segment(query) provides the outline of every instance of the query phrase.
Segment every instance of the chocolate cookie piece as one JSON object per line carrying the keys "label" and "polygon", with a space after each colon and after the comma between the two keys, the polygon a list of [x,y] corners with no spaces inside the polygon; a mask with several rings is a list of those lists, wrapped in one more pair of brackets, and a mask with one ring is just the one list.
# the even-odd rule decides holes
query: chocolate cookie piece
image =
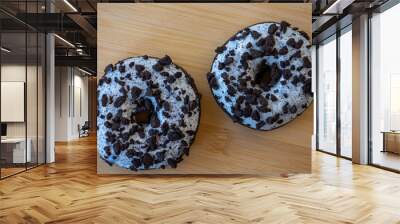
{"label": "chocolate cookie piece", "polygon": [[283,20],[281,23],[269,22],[261,23],[250,26],[238,32],[222,46],[218,48],[207,79],[214,97],[218,104],[234,121],[251,128],[259,130],[271,130],[286,124],[301,114],[312,103],[311,82],[311,53],[309,48],[310,44],[308,36],[305,32],[299,30]]}
{"label": "chocolate cookie piece", "polygon": [[[127,58],[114,65],[109,65],[105,70],[105,75],[101,78],[102,82],[98,87],[98,115],[97,119],[98,133],[98,150],[100,157],[108,163],[135,171],[150,169],[163,169],[167,167],[175,168],[183,159],[183,155],[189,155],[189,147],[193,142],[199,125],[200,111],[200,97],[193,80],[182,68],[172,62],[170,56],[165,56],[159,59],[147,56]],[[180,109],[184,107],[184,112]]]}

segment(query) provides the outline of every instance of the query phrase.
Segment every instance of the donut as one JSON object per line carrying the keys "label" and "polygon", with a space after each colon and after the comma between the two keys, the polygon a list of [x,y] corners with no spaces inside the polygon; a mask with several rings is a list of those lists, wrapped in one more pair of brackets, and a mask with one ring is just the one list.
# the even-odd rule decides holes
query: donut
{"label": "donut", "polygon": [[207,75],[208,82],[213,96],[218,104],[229,117],[235,122],[256,130],[271,130],[283,126],[297,117],[311,104],[313,97],[311,89],[311,57],[309,37],[305,32],[299,30],[285,21],[279,23],[273,22],[265,22],[252,25],[238,32],[221,46],[216,48],[216,54],[210,70]]}
{"label": "donut", "polygon": [[104,76],[99,81],[97,92],[98,96],[97,137],[97,146],[100,157],[110,165],[115,164],[120,167],[136,171],[141,170],[153,169],[176,168],[178,163],[182,161],[184,155],[189,155],[189,149],[195,138],[199,124],[200,116],[200,96],[193,80],[185,70],[172,62],[171,58],[167,55],[161,58],[150,57],[146,55],[124,59],[114,65],[110,64],[106,67]]}

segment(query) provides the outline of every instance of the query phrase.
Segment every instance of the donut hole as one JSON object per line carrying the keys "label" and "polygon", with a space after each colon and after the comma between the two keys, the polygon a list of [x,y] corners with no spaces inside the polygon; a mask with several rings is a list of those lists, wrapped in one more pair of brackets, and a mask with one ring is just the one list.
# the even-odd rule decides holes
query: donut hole
{"label": "donut hole", "polygon": [[274,86],[279,80],[281,75],[279,69],[275,63],[271,65],[270,65],[264,60],[257,65],[256,72],[254,76],[254,82],[262,88],[266,88]]}
{"label": "donut hole", "polygon": [[142,125],[146,125],[150,124],[151,117],[153,116],[154,112],[154,108],[152,104],[151,100],[147,99],[137,101],[137,104],[138,106],[135,112],[133,113],[134,119],[136,123]]}
{"label": "donut hole", "polygon": [[257,71],[254,78],[255,83],[261,86],[268,86],[270,85],[272,81],[271,74],[271,66],[268,66],[270,65],[264,63],[260,63],[258,67]]}

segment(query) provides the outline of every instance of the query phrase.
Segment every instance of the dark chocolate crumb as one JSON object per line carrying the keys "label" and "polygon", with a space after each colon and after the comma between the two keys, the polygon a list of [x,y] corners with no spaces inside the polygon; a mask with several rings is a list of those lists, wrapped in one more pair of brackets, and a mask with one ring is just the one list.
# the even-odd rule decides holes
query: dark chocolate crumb
{"label": "dark chocolate crumb", "polygon": [[229,64],[233,63],[234,60],[233,57],[227,57],[224,62],[225,65],[231,65]]}
{"label": "dark chocolate crumb", "polygon": [[160,122],[157,116],[153,115],[150,120],[151,127],[156,128],[160,127]]}
{"label": "dark chocolate crumb", "polygon": [[215,52],[219,54],[224,52],[226,49],[226,47],[224,46],[219,46],[221,47],[217,47],[215,50]]}
{"label": "dark chocolate crumb", "polygon": [[276,32],[278,28],[276,24],[271,24],[268,29],[268,33],[271,35],[275,33]]}
{"label": "dark chocolate crumb", "polygon": [[170,106],[169,102],[165,101],[163,104],[163,107],[165,111],[170,111],[171,110],[171,106]]}
{"label": "dark chocolate crumb", "polygon": [[303,31],[299,31],[299,32],[302,36],[308,40],[310,40],[310,39],[309,35],[305,32]]}
{"label": "dark chocolate crumb", "polygon": [[102,94],[101,102],[103,107],[105,107],[107,105],[108,99],[108,97],[105,93],[103,96]]}
{"label": "dark chocolate crumb", "polygon": [[166,55],[160,59],[159,62],[160,64],[164,66],[169,65],[173,62],[172,61],[171,58],[167,55]]}
{"label": "dark chocolate crumb", "polygon": [[246,117],[250,117],[252,113],[252,109],[250,105],[248,105],[244,108],[243,112],[243,116]]}
{"label": "dark chocolate crumb", "polygon": [[261,38],[256,42],[256,46],[259,46],[260,47],[264,45],[266,40],[265,38]]}
{"label": "dark chocolate crumb", "polygon": [[271,94],[271,100],[274,102],[278,100],[278,98],[273,94]]}
{"label": "dark chocolate crumb", "polygon": [[261,129],[266,123],[263,121],[261,121],[257,123],[256,126],[257,129]]}
{"label": "dark chocolate crumb", "polygon": [[254,110],[251,116],[252,119],[256,121],[259,121],[260,119],[260,115],[258,111],[256,110]]}
{"label": "dark chocolate crumb", "polygon": [[253,60],[254,59],[255,59],[263,56],[264,54],[264,52],[258,50],[252,49],[250,49],[250,54]]}
{"label": "dark chocolate crumb", "polygon": [[118,108],[119,107],[123,104],[125,103],[127,97],[125,96],[127,95],[125,95],[121,96],[117,97],[117,98],[114,103],[114,107]]}
{"label": "dark chocolate crumb", "polygon": [[283,20],[280,24],[280,28],[282,33],[286,33],[287,29],[288,26],[289,28],[290,24],[288,22],[284,21]]}
{"label": "dark chocolate crumb", "polygon": [[227,88],[227,92],[230,96],[234,96],[236,93],[236,92],[235,88],[230,85],[228,85]]}
{"label": "dark chocolate crumb", "polygon": [[178,129],[174,129],[176,130],[170,130],[168,134],[168,139],[171,141],[176,141],[181,139],[184,138],[184,134]]}
{"label": "dark chocolate crumb", "polygon": [[289,112],[289,103],[285,103],[282,107],[282,111],[285,115],[286,114]]}
{"label": "dark chocolate crumb", "polygon": [[149,153],[145,153],[143,157],[143,164],[147,167],[152,165],[153,163],[153,158]]}
{"label": "dark chocolate crumb", "polygon": [[286,44],[291,47],[294,48],[295,48],[296,44],[296,42],[294,38],[291,38],[287,40]]}
{"label": "dark chocolate crumb", "polygon": [[260,33],[254,30],[253,29],[250,33],[251,35],[254,39],[258,39],[261,35]]}
{"label": "dark chocolate crumb", "polygon": [[278,53],[280,54],[278,55],[286,55],[288,53],[288,49],[285,45],[284,47],[280,49]]}
{"label": "dark chocolate crumb", "polygon": [[163,70],[163,65],[158,62],[159,63],[154,64],[152,67],[155,71],[159,72]]}
{"label": "dark chocolate crumb", "polygon": [[151,78],[151,73],[149,71],[145,70],[141,73],[141,75],[143,80],[150,80]]}
{"label": "dark chocolate crumb", "polygon": [[177,166],[177,162],[174,160],[170,158],[167,160],[168,165],[172,168],[176,168]]}
{"label": "dark chocolate crumb", "polygon": [[292,74],[290,70],[289,69],[285,69],[284,71],[283,69],[283,78],[287,80],[289,80],[292,76]]}
{"label": "dark chocolate crumb", "polygon": [[170,74],[167,72],[161,72],[160,75],[164,77],[168,77]]}
{"label": "dark chocolate crumb", "polygon": [[300,58],[301,56],[301,51],[299,50],[297,51],[293,54],[290,56],[290,60],[292,60],[294,58]]}
{"label": "dark chocolate crumb", "polygon": [[290,112],[293,114],[297,112],[297,108],[294,104],[291,108],[290,106]]}
{"label": "dark chocolate crumb", "polygon": [[138,64],[135,65],[135,70],[140,73],[141,72],[146,68],[142,65]]}
{"label": "dark chocolate crumb", "polygon": [[175,82],[175,80],[176,80],[174,76],[168,76],[167,81],[167,82],[171,84]]}
{"label": "dark chocolate crumb", "polygon": [[302,39],[301,39],[297,41],[295,45],[296,50],[297,49],[299,49],[303,46],[303,42],[304,43]]}
{"label": "dark chocolate crumb", "polygon": [[257,98],[259,103],[261,104],[259,105],[266,106],[268,105],[268,100],[264,97],[260,95],[261,96],[257,96],[259,97]]}
{"label": "dark chocolate crumb", "polygon": [[175,78],[178,79],[182,77],[182,73],[180,72],[176,72],[174,75]]}
{"label": "dark chocolate crumb", "polygon": [[223,63],[219,63],[218,65],[218,69],[221,70],[223,70],[225,68],[225,64]]}
{"label": "dark chocolate crumb", "polygon": [[311,68],[311,63],[308,57],[303,57],[303,63],[305,68]]}
{"label": "dark chocolate crumb", "polygon": [[119,68],[120,73],[125,73],[126,70],[124,65],[120,65]]}
{"label": "dark chocolate crumb", "polygon": [[106,66],[104,70],[104,73],[106,73],[110,72],[114,70],[114,66],[111,64],[110,64]]}
{"label": "dark chocolate crumb", "polygon": [[140,95],[141,95],[142,91],[139,87],[133,86],[131,89],[131,95],[133,100],[137,99]]}
{"label": "dark chocolate crumb", "polygon": [[265,40],[265,48],[270,48],[274,46],[275,44],[275,39],[272,35],[268,35]]}

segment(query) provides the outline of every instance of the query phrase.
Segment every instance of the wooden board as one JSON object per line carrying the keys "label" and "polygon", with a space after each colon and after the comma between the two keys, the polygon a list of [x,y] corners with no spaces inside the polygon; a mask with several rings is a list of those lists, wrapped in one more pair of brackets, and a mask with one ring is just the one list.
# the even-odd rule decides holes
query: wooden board
{"label": "wooden board", "polygon": [[390,152],[400,154],[400,134],[398,133],[386,133],[386,146],[385,150],[388,152]]}
{"label": "wooden board", "polygon": [[201,107],[202,112],[200,126],[195,143],[191,146],[190,156],[185,158],[176,169],[154,170],[138,172],[134,172],[120,168],[116,166],[110,167],[105,162],[98,158],[98,174],[105,174],[209,174],[251,174],[264,175],[269,174],[310,172],[311,166],[311,139],[313,124],[313,110],[311,105],[301,116],[285,126],[272,131],[263,132],[250,129],[234,123],[219,107],[212,96],[205,77],[215,56],[214,49],[222,44],[239,30],[256,23],[266,21],[279,21],[284,20],[305,31],[311,35],[311,4],[269,4],[265,3],[231,4],[147,4],[98,4],[98,77],[102,76],[106,65],[128,57],[145,54],[158,57],[168,54],[172,57],[173,61],[184,68],[193,77],[202,96]]}

